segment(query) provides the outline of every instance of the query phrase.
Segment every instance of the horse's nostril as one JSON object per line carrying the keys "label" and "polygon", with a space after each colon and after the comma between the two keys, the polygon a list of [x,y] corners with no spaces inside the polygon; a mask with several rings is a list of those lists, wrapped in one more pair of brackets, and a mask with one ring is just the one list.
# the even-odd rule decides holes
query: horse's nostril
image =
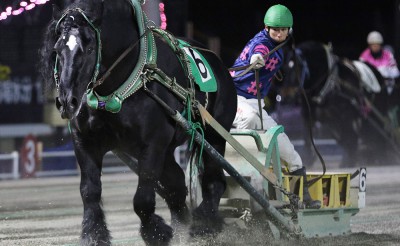
{"label": "horse's nostril", "polygon": [[56,104],[56,108],[59,110],[62,106],[62,102],[61,104],[60,99],[59,97],[56,97],[55,104]]}
{"label": "horse's nostril", "polygon": [[78,105],[78,102],[76,98],[74,97],[72,97],[71,102],[71,106],[70,104],[71,109],[76,109]]}

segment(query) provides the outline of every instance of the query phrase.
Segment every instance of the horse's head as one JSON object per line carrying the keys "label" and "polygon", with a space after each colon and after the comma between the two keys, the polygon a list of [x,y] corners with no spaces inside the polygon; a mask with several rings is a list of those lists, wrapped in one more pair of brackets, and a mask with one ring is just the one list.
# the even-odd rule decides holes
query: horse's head
{"label": "horse's head", "polygon": [[56,23],[55,28],[56,38],[55,43],[53,48],[56,54],[54,69],[54,77],[58,94],[56,101],[56,107],[60,112],[62,118],[71,119],[79,110],[85,95],[88,87],[95,82],[99,71],[101,59],[101,45],[100,32],[97,26],[102,14],[101,1],[90,1],[92,5],[85,3],[77,4],[70,7],[60,15],[54,13]]}
{"label": "horse's head", "polygon": [[324,85],[328,77],[333,73],[337,57],[332,52],[330,47],[321,43],[313,41],[305,41],[296,46],[296,48],[288,51],[285,56],[285,62],[282,69],[285,74],[285,84],[291,86],[300,86],[305,89],[306,93],[311,94],[318,93]]}
{"label": "horse's head", "polygon": [[284,78],[283,82],[284,86],[292,87],[294,86],[298,86],[298,83],[296,75],[298,70],[302,68],[298,67],[302,65],[302,64],[297,62],[299,61],[294,59],[296,59],[296,55],[295,50],[292,46],[288,47],[289,46],[285,46],[283,50],[284,52],[284,62],[281,68],[282,73],[284,74]]}

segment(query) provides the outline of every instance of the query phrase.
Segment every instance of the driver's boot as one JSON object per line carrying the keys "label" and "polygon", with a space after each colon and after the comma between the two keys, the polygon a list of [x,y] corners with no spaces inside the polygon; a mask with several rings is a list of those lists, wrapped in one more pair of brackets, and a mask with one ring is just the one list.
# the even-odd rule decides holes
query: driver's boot
{"label": "driver's boot", "polygon": [[303,167],[299,169],[292,172],[289,172],[290,175],[298,176],[302,176],[303,178],[303,202],[306,208],[314,209],[318,209],[321,208],[321,201],[312,199],[310,194],[309,191],[308,183],[306,177],[306,170],[304,166]]}

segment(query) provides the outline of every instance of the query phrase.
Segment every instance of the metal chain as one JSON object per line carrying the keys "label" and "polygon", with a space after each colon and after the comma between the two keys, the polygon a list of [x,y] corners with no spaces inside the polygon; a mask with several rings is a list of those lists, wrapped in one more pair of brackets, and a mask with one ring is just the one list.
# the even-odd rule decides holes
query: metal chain
{"label": "metal chain", "polygon": [[299,196],[293,193],[288,191],[279,185],[275,185],[277,184],[273,185],[274,188],[279,190],[280,191],[285,195],[287,196],[290,202],[289,207],[292,213],[292,216],[295,216],[299,208],[300,203],[300,199]]}

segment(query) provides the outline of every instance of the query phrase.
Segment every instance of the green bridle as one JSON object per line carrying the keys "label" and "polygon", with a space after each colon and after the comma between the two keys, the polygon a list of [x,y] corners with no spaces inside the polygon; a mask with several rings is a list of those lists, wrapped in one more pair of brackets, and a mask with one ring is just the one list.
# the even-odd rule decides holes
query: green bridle
{"label": "green bridle", "polygon": [[[94,25],[86,15],[84,11],[82,9],[78,8],[72,8],[74,9],[69,9],[66,11],[64,13],[59,20],[58,20],[55,28],[56,32],[61,22],[66,16],[72,12],[79,12],[95,32],[96,33],[97,45],[97,53],[95,69],[91,80],[89,84],[88,83],[88,88],[93,84],[94,84],[98,77],[100,68],[101,60],[101,49],[102,47],[100,35],[100,30],[94,26]],[[54,78],[56,85],[57,90],[59,89],[59,85],[58,64],[58,56],[57,54],[54,69]]]}

